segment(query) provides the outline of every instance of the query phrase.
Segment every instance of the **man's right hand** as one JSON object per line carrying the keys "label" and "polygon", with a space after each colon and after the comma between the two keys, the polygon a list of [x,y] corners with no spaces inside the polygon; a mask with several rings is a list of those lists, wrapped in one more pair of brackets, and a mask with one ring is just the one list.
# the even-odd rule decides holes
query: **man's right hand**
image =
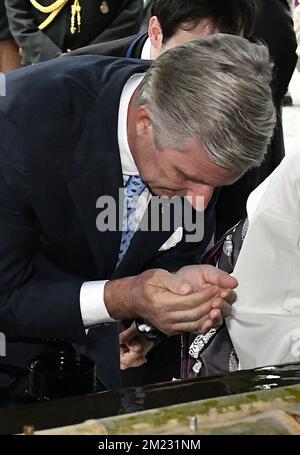
{"label": "man's right hand", "polygon": [[207,327],[207,314],[212,320],[212,326],[217,325],[221,320],[221,312],[219,308],[223,289],[216,285],[208,285],[199,291],[193,292],[193,287],[186,278],[176,274],[172,274],[162,269],[153,269],[136,276],[106,282],[104,293],[104,299],[106,307],[111,317],[115,319],[132,319],[141,317],[166,334],[171,335],[184,332],[202,332],[205,321]]}
{"label": "man's right hand", "polygon": [[[231,307],[236,299],[236,294],[233,289],[238,285],[237,280],[226,272],[210,265],[191,265],[183,267],[176,272],[176,275],[187,280],[192,287],[193,292],[198,291],[210,285],[216,285],[221,289],[220,298],[213,303],[213,309],[202,321],[202,331],[206,332],[212,328],[221,324],[224,318],[231,313]],[[217,317],[216,309],[220,310],[218,320]]]}

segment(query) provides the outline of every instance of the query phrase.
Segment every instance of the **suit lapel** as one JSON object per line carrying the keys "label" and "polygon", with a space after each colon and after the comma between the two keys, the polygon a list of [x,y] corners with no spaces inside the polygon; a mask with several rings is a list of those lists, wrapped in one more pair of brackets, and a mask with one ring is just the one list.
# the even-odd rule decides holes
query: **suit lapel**
{"label": "suit lapel", "polygon": [[[170,218],[167,213],[160,208],[161,224],[163,226],[167,226],[170,221],[170,229],[163,231],[164,230],[154,231],[149,231],[137,230],[131,241],[127,252],[112,276],[112,278],[116,278],[140,273],[142,271],[146,268],[146,264],[153,259],[159,254],[158,250],[170,237],[174,233],[176,226],[174,224],[174,218]],[[141,222],[142,226],[145,219],[146,218],[151,221],[151,208],[153,204],[153,198],[149,204],[147,209]]]}
{"label": "suit lapel", "polygon": [[148,33],[143,33],[145,34],[136,35],[138,36],[134,39],[137,41],[131,43],[134,43],[133,47],[130,53],[129,57],[134,58],[140,59],[141,57],[143,47],[148,37]]}
{"label": "suit lapel", "polygon": [[110,276],[114,269],[117,259],[120,241],[120,233],[117,229],[103,232],[97,230],[96,221],[99,210],[96,206],[97,199],[102,196],[108,196],[118,203],[119,189],[123,187],[123,183],[117,138],[117,127],[119,102],[112,100],[106,105],[111,107],[105,111],[103,108],[107,94],[97,99],[93,108],[86,119],[86,127],[81,136],[75,155],[73,167],[73,172],[76,176],[69,184],[69,190],[85,233],[96,264],[98,274],[97,278],[104,279]]}

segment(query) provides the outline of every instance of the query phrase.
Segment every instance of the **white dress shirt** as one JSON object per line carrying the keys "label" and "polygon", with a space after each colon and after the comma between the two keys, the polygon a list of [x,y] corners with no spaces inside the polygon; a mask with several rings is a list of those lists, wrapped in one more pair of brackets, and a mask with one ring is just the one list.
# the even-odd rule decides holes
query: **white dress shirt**
{"label": "white dress shirt", "polygon": [[[138,175],[139,173],[129,148],[127,134],[127,119],[129,102],[134,92],[144,76],[144,74],[135,74],[128,80],[123,89],[120,100],[118,120],[118,142],[122,169],[124,185],[131,175]],[[83,283],[80,292],[80,306],[83,323],[86,329],[99,324],[115,321],[110,316],[106,308],[104,300],[104,286],[108,280],[100,280],[96,281],[91,281]],[[135,229],[136,229],[146,209],[151,196],[147,187],[139,198],[135,214]]]}
{"label": "white dress shirt", "polygon": [[249,218],[249,227],[233,275],[238,279],[237,300],[232,308],[232,314],[226,321],[228,329],[239,359],[241,369],[247,369],[261,366],[300,361],[300,156],[299,152],[285,158],[268,179],[264,182],[250,195],[248,204]]}

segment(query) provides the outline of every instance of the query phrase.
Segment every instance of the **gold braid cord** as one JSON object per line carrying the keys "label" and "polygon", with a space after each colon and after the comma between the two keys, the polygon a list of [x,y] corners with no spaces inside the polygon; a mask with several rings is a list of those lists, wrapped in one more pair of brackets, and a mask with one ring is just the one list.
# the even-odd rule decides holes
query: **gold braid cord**
{"label": "gold braid cord", "polygon": [[[50,14],[38,27],[41,31],[50,25],[63,8],[70,0],[57,0],[53,3],[51,5],[45,6],[42,5],[35,0],[30,0],[30,2],[34,8],[35,8],[40,12],[46,14]],[[74,2],[71,6],[71,20],[70,31],[73,35],[76,32],[80,32],[81,22],[81,8],[79,0],[74,0]]]}

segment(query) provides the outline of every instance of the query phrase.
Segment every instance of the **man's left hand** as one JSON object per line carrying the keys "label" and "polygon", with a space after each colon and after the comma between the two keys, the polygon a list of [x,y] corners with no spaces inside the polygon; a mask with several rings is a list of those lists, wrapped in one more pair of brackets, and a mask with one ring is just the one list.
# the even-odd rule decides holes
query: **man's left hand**
{"label": "man's left hand", "polygon": [[153,343],[144,339],[143,337],[139,335],[135,322],[133,322],[130,326],[119,334],[120,352],[120,366],[121,370],[125,370],[129,368],[138,367],[142,365],[147,362],[146,356],[153,346]]}

